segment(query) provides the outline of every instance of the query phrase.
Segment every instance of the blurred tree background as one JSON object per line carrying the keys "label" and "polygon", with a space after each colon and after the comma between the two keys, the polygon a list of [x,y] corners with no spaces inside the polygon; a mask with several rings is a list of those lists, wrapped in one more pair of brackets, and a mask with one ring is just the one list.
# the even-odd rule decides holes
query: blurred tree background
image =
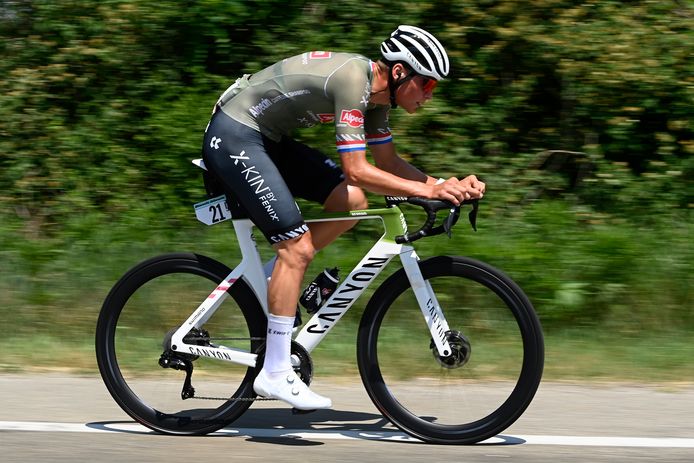
{"label": "blurred tree background", "polygon": [[[465,254],[488,261],[511,273],[534,301],[550,339],[624,339],[624,345],[649,339],[672,353],[665,367],[687,368],[692,352],[685,338],[694,329],[690,285],[694,253],[691,246],[694,157],[694,5],[690,1],[440,0],[435,2],[263,1],[5,0],[0,6],[0,318],[13,334],[3,342],[31,338],[35,343],[83,343],[90,352],[93,324],[103,297],[119,275],[142,258],[159,251],[194,250],[228,261],[228,228],[207,229],[195,222],[190,205],[204,197],[199,174],[189,161],[198,156],[202,135],[215,99],[239,75],[255,71],[285,57],[313,49],[357,52],[377,60],[380,42],[400,24],[417,24],[436,34],[452,57],[452,76],[437,87],[436,98],[415,117],[393,112],[391,122],[398,150],[410,161],[435,176],[476,174],[489,183],[480,218],[480,232],[473,236],[462,226],[452,241],[440,237],[423,244],[425,251]],[[324,261],[349,264],[357,238],[371,230],[365,225],[324,252]],[[331,128],[322,127],[296,135],[331,155],[334,150]],[[36,364],[49,361],[34,352]]]}

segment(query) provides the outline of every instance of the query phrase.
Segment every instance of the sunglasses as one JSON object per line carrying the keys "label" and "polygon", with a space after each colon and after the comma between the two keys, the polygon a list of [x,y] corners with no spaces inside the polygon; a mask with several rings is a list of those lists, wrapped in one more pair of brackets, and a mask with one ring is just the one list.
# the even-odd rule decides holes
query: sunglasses
{"label": "sunglasses", "polygon": [[423,82],[422,86],[425,93],[432,93],[436,87],[438,83],[438,81],[434,79],[426,77],[425,76]]}

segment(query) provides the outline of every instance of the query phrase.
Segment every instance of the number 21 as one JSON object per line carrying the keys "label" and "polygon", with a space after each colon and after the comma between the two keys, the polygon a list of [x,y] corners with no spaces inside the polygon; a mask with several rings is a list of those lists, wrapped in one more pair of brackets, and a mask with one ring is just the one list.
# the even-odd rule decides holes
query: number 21
{"label": "number 21", "polygon": [[222,221],[226,219],[226,218],[223,213],[220,202],[218,204],[210,206],[209,210],[213,215],[212,219],[212,223],[217,223]]}

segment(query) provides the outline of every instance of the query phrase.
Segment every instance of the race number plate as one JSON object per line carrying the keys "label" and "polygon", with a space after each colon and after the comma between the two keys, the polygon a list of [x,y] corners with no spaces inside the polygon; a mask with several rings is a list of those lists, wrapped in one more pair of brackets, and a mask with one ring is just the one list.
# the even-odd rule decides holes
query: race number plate
{"label": "race number plate", "polygon": [[195,204],[194,207],[197,219],[201,222],[207,225],[213,225],[228,220],[232,218],[224,194],[206,201]]}

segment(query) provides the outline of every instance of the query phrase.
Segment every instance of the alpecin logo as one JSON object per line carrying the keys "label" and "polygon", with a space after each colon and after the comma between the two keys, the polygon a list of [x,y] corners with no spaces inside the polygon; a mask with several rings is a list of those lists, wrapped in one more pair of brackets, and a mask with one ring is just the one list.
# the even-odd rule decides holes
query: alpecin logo
{"label": "alpecin logo", "polygon": [[258,104],[248,109],[252,116],[256,118],[263,115],[266,110],[272,106],[273,102],[266,98],[262,98]]}
{"label": "alpecin logo", "polygon": [[364,118],[363,114],[360,110],[356,109],[350,110],[342,110],[340,117],[340,122],[345,123],[352,127],[362,127],[364,123]]}
{"label": "alpecin logo", "polygon": [[317,116],[322,124],[331,123],[335,122],[335,114],[325,113],[318,113]]}

